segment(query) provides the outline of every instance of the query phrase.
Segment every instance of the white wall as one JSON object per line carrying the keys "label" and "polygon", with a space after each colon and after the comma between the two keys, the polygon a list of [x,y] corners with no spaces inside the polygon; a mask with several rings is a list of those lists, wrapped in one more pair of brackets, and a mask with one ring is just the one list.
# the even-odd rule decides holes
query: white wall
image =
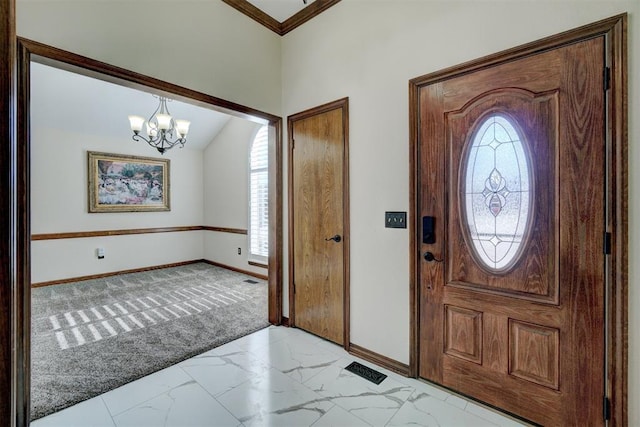
{"label": "white wall", "polygon": [[[640,101],[640,88],[638,83],[640,38],[637,15],[640,11],[640,1],[490,1],[345,0],[284,37],[282,49],[283,115],[288,115],[346,96],[350,98],[351,294],[351,339],[354,343],[405,363],[409,361],[409,231],[383,228],[384,210],[409,210],[408,182],[409,178],[408,81],[412,78],[602,19],[625,11],[629,12],[629,165],[640,164],[640,151],[637,147],[640,124],[636,118]],[[630,425],[640,425],[640,347],[640,330],[632,326],[640,323],[640,290],[637,286],[640,272],[634,262],[640,254],[640,226],[637,213],[640,206],[640,171],[630,167],[630,281],[629,298],[630,310],[629,379]]]}
{"label": "white wall", "polygon": [[[111,139],[84,133],[80,134],[56,129],[38,127],[36,119],[32,124],[31,177],[31,225],[33,234],[123,229],[203,225],[203,164],[201,151],[184,149],[168,152],[163,156],[170,159],[171,212],[88,213],[87,168],[87,151],[95,151],[156,157],[161,156],[145,144],[135,143],[121,139]],[[183,232],[112,237],[32,241],[32,283],[55,280],[203,258],[203,231]],[[95,252],[96,247],[106,248],[106,258],[98,261]]]}
{"label": "white wall", "polygon": [[[104,273],[108,273],[202,259],[203,231],[191,231],[189,232],[164,233],[137,235],[36,241],[32,243],[32,283],[72,278]],[[95,252],[96,247],[104,248],[106,256],[101,260],[97,259]]]}
{"label": "white wall", "polygon": [[204,225],[246,229],[248,225],[248,204],[249,152],[251,143],[257,131],[262,125],[246,120],[232,117],[230,120],[204,151]]}
{"label": "white wall", "polygon": [[[252,140],[261,125],[244,119],[232,118],[208,146],[204,152],[204,226],[244,229],[248,229],[248,203],[249,153]],[[267,275],[267,269],[248,265],[248,236],[223,232],[204,231],[204,249],[205,259],[263,275]],[[236,252],[241,248],[241,256]]]}
{"label": "white wall", "polygon": [[[34,122],[31,131],[31,184],[32,220],[31,225],[33,234],[117,229],[202,225],[203,217],[203,172],[202,151],[185,148],[170,150],[161,156],[156,150],[141,142],[132,142],[128,139],[110,139],[95,135],[73,133],[65,130],[36,127]],[[87,151],[94,151],[128,155],[135,155],[170,160],[170,189],[171,211],[161,212],[110,213],[88,213],[87,171]]]}
{"label": "white wall", "polygon": [[274,114],[279,114],[281,105],[280,37],[219,0],[141,1],[134,0],[82,1],[17,0],[17,35],[34,40],[163,80]]}

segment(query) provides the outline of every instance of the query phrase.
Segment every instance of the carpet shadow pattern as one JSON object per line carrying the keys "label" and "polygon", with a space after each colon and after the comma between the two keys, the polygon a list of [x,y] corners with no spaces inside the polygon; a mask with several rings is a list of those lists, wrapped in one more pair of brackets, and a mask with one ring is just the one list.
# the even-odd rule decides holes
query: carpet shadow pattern
{"label": "carpet shadow pattern", "polygon": [[250,276],[202,263],[33,289],[32,294],[32,340],[31,419],[37,419],[97,395],[268,326],[267,282],[261,279],[254,283],[245,283]]}

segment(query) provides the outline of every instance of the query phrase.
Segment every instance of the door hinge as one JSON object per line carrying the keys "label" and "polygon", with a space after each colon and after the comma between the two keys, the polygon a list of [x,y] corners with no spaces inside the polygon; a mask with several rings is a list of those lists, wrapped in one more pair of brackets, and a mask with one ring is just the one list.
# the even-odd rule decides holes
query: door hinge
{"label": "door hinge", "polygon": [[604,420],[610,420],[611,416],[611,404],[609,398],[605,396],[603,400],[603,414]]}
{"label": "door hinge", "polygon": [[605,92],[610,89],[611,75],[611,71],[610,67],[606,67],[604,68],[603,77],[604,90]]}
{"label": "door hinge", "polygon": [[612,236],[610,232],[605,232],[604,235],[604,248],[603,248],[605,256],[606,255],[610,255],[611,253],[611,240]]}

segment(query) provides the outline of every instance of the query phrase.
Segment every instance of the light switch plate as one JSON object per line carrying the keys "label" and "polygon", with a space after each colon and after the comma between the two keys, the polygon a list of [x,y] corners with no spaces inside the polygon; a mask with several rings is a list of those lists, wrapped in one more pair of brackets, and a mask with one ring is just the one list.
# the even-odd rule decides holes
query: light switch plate
{"label": "light switch plate", "polygon": [[402,212],[396,211],[391,212],[387,211],[389,212],[385,212],[385,228],[407,228],[407,216],[406,212]]}

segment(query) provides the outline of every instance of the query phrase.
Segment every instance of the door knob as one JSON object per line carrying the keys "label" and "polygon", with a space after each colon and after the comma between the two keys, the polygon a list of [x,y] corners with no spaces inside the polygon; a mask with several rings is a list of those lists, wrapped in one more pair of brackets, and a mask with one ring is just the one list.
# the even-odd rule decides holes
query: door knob
{"label": "door knob", "polygon": [[442,262],[442,259],[438,259],[434,257],[436,256],[431,252],[426,252],[424,255],[424,257],[425,261],[430,262],[434,262],[432,261],[438,262]]}
{"label": "door knob", "polygon": [[337,234],[332,237],[324,239],[326,240],[324,241],[330,241],[332,240],[336,242],[340,242],[342,239],[340,235]]}

